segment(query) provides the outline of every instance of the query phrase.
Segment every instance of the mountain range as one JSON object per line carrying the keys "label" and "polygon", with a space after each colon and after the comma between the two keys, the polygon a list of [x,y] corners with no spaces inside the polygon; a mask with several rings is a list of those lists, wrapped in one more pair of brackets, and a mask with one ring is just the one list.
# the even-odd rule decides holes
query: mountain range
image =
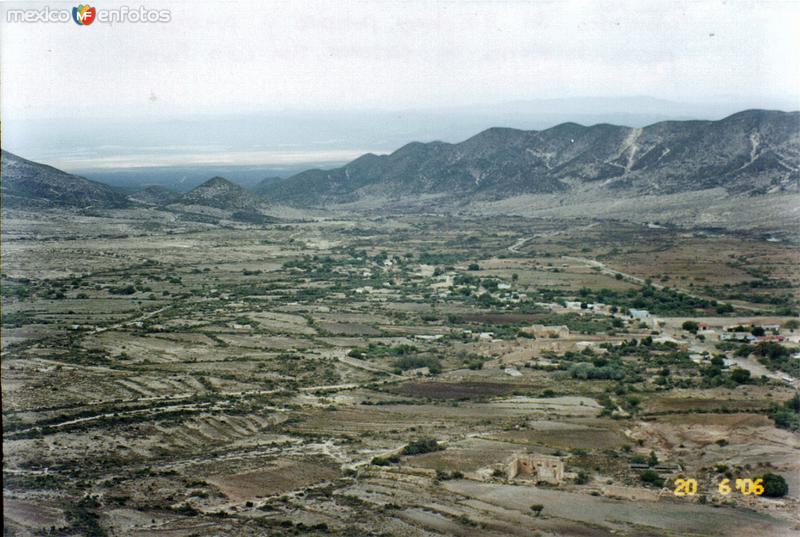
{"label": "mountain range", "polygon": [[257,185],[253,192],[221,177],[215,177],[184,194],[152,186],[129,192],[2,152],[2,206],[48,207],[59,206],[116,208],[141,205],[168,207],[201,207],[243,214],[250,220],[276,206],[345,208],[471,210],[547,216],[609,216],[634,219],[646,219],[653,211],[662,213],[666,221],[735,223],[743,207],[768,208],[779,202],[789,211],[773,211],[773,219],[787,214],[795,220],[800,184],[800,112],[746,110],[717,121],[666,121],[639,128],[602,124],[587,126],[567,122],[544,130],[490,128],[462,142],[412,142],[387,155],[366,154],[339,168],[307,170],[282,180],[270,178]]}
{"label": "mountain range", "polygon": [[423,195],[436,195],[442,199],[457,202],[501,199],[523,194],[568,193],[588,187],[626,196],[672,194],[720,187],[731,193],[762,194],[797,190],[800,179],[800,112],[749,110],[715,121],[667,121],[640,128],[600,124],[589,127],[567,122],[542,131],[490,128],[460,143],[410,143],[388,155],[366,154],[342,167],[330,170],[308,170],[280,182],[260,185],[255,191],[273,202],[304,206],[349,203],[372,197],[395,200]]}
{"label": "mountain range", "polygon": [[126,195],[105,184],[67,173],[49,166],[24,159],[2,149],[0,156],[3,164],[0,173],[0,193],[3,207],[46,207],[59,206],[90,207],[94,206],[116,208],[125,207],[132,204]]}

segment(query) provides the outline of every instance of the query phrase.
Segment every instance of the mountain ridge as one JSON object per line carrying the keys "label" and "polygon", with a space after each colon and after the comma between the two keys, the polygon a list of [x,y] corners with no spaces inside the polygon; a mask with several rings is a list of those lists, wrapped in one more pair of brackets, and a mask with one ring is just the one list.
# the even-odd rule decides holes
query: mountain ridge
{"label": "mountain ridge", "polygon": [[311,169],[274,184],[260,186],[257,191],[275,201],[295,205],[329,205],[354,202],[373,195],[394,199],[424,194],[440,195],[453,200],[495,200],[523,194],[568,192],[594,182],[602,182],[609,191],[627,191],[632,195],[671,193],[721,187],[730,192],[756,194],[774,191],[797,190],[800,179],[800,113],[752,109],[738,112],[720,120],[663,121],[639,128],[603,123],[587,126],[568,121],[540,131],[492,126],[455,145],[440,141],[408,143],[387,155],[365,154],[341,167],[329,170]]}
{"label": "mountain ridge", "polygon": [[7,207],[50,207],[54,206],[120,208],[129,206],[130,202],[126,196],[109,185],[65,172],[54,167],[25,159],[2,149],[0,155],[2,162],[0,169],[0,188],[2,192],[2,206]]}

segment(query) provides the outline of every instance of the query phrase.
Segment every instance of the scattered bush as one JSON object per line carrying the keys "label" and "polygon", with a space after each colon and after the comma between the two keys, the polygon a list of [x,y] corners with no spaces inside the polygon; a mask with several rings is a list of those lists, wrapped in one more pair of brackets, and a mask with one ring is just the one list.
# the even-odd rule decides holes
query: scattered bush
{"label": "scattered bush", "polygon": [[576,485],[577,484],[585,484],[589,482],[590,478],[589,474],[587,472],[583,471],[579,471],[575,480]]}

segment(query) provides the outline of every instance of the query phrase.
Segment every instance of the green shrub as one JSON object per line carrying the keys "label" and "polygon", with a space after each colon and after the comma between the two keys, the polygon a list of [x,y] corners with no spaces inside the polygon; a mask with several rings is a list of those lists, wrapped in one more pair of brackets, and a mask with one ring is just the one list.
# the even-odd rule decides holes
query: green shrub
{"label": "green shrub", "polygon": [[781,475],[771,473],[767,473],[762,476],[764,489],[763,496],[776,498],[785,496],[788,492],[788,485],[785,480]]}
{"label": "green shrub", "polygon": [[738,384],[742,384],[747,383],[750,379],[751,374],[749,370],[740,368],[736,368],[731,373],[731,379]]}
{"label": "green shrub", "polygon": [[698,331],[699,327],[698,323],[694,321],[685,321],[682,325],[682,329],[690,332],[695,333]]}
{"label": "green shrub", "polygon": [[648,469],[644,471],[640,474],[640,478],[643,483],[650,484],[655,486],[659,488],[663,487],[665,481],[656,471]]}

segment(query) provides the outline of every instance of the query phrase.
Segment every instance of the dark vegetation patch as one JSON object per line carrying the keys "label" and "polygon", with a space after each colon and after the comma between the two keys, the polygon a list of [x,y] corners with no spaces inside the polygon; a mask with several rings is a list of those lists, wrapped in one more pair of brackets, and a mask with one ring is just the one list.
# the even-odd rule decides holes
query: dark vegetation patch
{"label": "dark vegetation patch", "polygon": [[433,399],[467,399],[506,395],[528,386],[523,386],[511,384],[487,382],[466,382],[458,383],[436,382],[409,382],[398,386],[391,391],[395,393],[415,397],[425,397]]}
{"label": "dark vegetation patch", "polygon": [[453,321],[460,323],[470,323],[500,325],[522,323],[536,323],[547,317],[547,315],[537,314],[522,314],[490,313],[471,313],[467,314],[459,314],[453,315]]}

